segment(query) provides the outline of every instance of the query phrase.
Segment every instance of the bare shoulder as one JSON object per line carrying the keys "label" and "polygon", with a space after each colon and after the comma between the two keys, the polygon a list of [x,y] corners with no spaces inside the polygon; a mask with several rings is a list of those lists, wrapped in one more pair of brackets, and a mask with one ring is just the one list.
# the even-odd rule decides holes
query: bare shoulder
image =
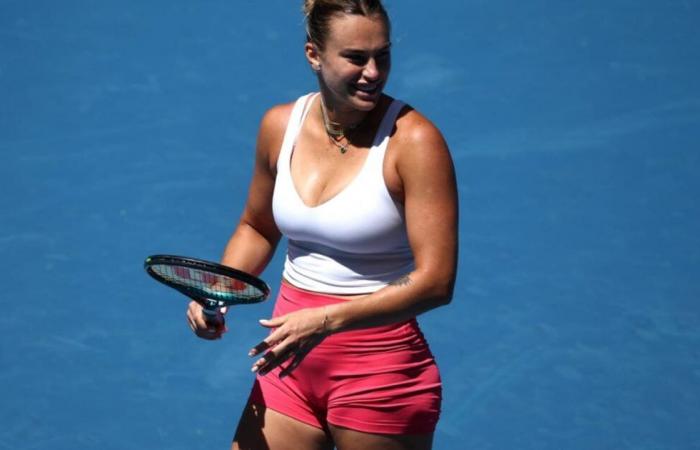
{"label": "bare shoulder", "polygon": [[442,134],[435,124],[420,112],[407,104],[398,116],[396,123],[396,138],[405,143],[411,143],[415,144],[430,143],[437,141],[444,142]]}
{"label": "bare shoulder", "polygon": [[294,106],[294,101],[289,103],[279,104],[268,109],[264,114],[261,121],[261,128],[265,128],[265,131],[283,131],[286,127],[288,121]]}
{"label": "bare shoulder", "polygon": [[442,133],[435,124],[422,114],[409,106],[405,106],[397,119],[395,132],[392,138],[392,151],[395,165],[400,175],[411,173],[418,169],[425,170],[433,169],[443,171],[447,169],[452,170],[452,161],[447,143],[444,138]]}
{"label": "bare shoulder", "polygon": [[262,142],[280,140],[280,145],[294,105],[293,101],[291,103],[280,104],[272,107],[265,112],[261,120],[259,134],[259,141]]}
{"label": "bare shoulder", "polygon": [[286,128],[295,102],[280,104],[272,107],[265,112],[261,120],[258,135],[256,153],[259,161],[265,161],[270,169],[274,170],[276,163],[282,144]]}

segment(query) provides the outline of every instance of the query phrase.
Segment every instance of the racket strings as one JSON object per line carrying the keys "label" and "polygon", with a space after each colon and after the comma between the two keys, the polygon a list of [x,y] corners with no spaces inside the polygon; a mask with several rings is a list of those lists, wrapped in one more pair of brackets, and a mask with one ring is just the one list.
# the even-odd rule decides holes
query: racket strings
{"label": "racket strings", "polygon": [[255,300],[265,295],[265,293],[256,287],[243,281],[230,277],[194,268],[188,267],[168,265],[154,265],[150,268],[168,282],[174,284],[186,287],[197,291],[202,295],[211,299],[224,300],[234,298],[238,300]]}

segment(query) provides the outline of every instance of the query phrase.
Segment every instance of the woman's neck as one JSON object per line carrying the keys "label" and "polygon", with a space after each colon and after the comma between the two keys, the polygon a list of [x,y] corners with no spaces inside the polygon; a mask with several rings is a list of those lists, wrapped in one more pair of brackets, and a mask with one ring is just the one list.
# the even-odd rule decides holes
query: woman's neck
{"label": "woman's neck", "polygon": [[347,132],[358,128],[365,120],[369,115],[371,111],[363,111],[347,107],[344,108],[335,103],[322,93],[320,99],[319,105],[324,123],[328,131]]}

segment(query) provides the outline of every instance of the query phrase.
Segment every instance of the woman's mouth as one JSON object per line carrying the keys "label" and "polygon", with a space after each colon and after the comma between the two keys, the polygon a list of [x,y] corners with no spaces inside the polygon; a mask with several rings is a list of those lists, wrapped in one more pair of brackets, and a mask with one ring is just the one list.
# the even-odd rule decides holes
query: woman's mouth
{"label": "woman's mouth", "polygon": [[367,96],[375,96],[380,91],[381,87],[381,83],[375,83],[371,84],[355,84],[354,87],[358,93],[364,94]]}

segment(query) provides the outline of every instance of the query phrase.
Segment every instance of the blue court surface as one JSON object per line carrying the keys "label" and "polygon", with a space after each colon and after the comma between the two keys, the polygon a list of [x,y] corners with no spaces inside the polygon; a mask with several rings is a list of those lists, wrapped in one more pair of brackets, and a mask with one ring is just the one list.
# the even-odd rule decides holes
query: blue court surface
{"label": "blue court surface", "polygon": [[[482,1],[387,0],[393,23],[394,65],[387,92],[412,104],[438,124],[450,144],[458,174],[461,208],[459,277],[454,302],[419,319],[442,369],[445,399],[435,449],[700,450],[700,5],[696,0]],[[0,449],[26,450],[125,449],[227,449],[253,377],[246,351],[266,334],[256,319],[269,316],[273,302],[233,309],[226,338],[213,343],[196,339],[185,324],[185,299],[147,277],[141,264],[148,253],[173,253],[217,260],[242,208],[249,180],[258,121],[267,108],[315,89],[315,81],[303,58],[300,1],[35,1],[0,0],[0,333]],[[281,250],[263,276],[277,289],[283,254]]]}

